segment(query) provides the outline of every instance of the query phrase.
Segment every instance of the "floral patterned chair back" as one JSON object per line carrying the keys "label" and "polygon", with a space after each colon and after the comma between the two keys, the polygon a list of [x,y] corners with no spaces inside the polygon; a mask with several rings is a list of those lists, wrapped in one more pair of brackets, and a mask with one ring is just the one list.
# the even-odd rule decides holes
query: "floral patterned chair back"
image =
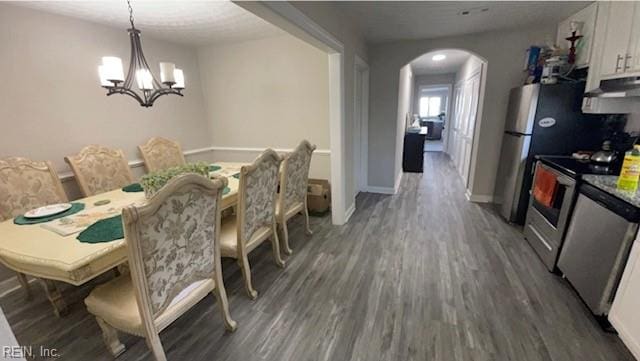
{"label": "floral patterned chair back", "polygon": [[284,210],[289,209],[290,207],[300,203],[305,203],[307,193],[309,169],[313,152],[316,147],[310,144],[307,140],[303,140],[295,149],[284,158],[282,166],[281,179],[280,204],[284,206]]}
{"label": "floral patterned chair back", "polygon": [[246,241],[250,239],[254,232],[264,227],[272,227],[275,223],[275,205],[278,183],[278,174],[281,161],[281,157],[272,149],[266,149],[250,166],[242,166],[240,174],[238,209],[238,231],[239,239]]}
{"label": "floral patterned chair back", "polygon": [[59,178],[50,162],[38,162],[23,158],[14,157],[0,160],[0,220],[9,219],[24,213],[29,210],[50,204],[67,202],[68,200]]}
{"label": "floral patterned chair back", "polygon": [[117,189],[133,183],[133,177],[129,166],[123,151],[96,145],[89,145],[81,150],[77,155],[65,157],[65,161],[69,164],[75,176],[81,192],[85,197]]}
{"label": "floral patterned chair back", "polygon": [[185,164],[186,162],[181,147],[179,143],[162,137],[155,137],[148,140],[145,144],[138,147],[143,158],[147,172],[152,172],[160,170]]}
{"label": "floral patterned chair back", "polygon": [[227,183],[227,178],[215,178],[211,180],[196,174],[186,174],[172,179],[157,193],[142,206],[129,206],[123,210],[123,221],[129,256],[132,277],[141,314],[155,318],[165,310],[180,293],[195,282],[213,278],[216,271],[216,257],[219,253],[220,209],[222,191]]}

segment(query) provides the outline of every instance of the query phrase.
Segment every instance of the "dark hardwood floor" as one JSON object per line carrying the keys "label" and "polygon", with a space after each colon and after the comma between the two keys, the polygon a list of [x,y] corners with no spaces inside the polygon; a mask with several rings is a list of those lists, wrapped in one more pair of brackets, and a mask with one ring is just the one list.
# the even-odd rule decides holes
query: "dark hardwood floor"
{"label": "dark hardwood floor", "polygon": [[[565,281],[548,272],[524,240],[520,230],[503,222],[491,207],[466,202],[462,183],[447,158],[440,153],[426,153],[425,174],[404,174],[400,194],[392,196],[362,193],[357,200],[357,210],[348,224],[340,227],[331,226],[329,217],[312,218],[313,237],[304,236],[301,217],[296,218],[290,228],[290,237],[294,251],[284,271],[275,266],[268,243],[250,255],[254,285],[259,292],[258,300],[250,301],[245,294],[239,269],[233,262],[224,262],[224,275],[232,316],[239,323],[236,333],[226,333],[213,296],[207,298],[163,332],[161,338],[169,360],[332,360],[383,360],[574,361],[622,361],[634,360],[617,336],[603,332]],[[64,360],[110,360],[96,322],[86,311],[82,301],[95,283],[80,288],[66,287],[64,293],[71,305],[71,313],[63,319],[55,319],[40,286],[34,284],[34,299],[25,303],[19,290],[0,299],[0,303],[20,343],[58,348]],[[117,360],[151,360],[144,339],[120,334],[128,350]]]}

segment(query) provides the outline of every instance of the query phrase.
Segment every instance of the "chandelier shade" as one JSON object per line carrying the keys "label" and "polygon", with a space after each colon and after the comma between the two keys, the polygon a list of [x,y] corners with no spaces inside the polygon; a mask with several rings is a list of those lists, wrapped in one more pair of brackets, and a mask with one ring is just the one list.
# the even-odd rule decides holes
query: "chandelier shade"
{"label": "chandelier shade", "polygon": [[131,54],[129,66],[126,78],[121,58],[111,56],[102,57],[102,63],[98,68],[100,85],[107,90],[107,96],[115,94],[125,94],[134,98],[144,107],[151,107],[159,96],[171,94],[183,96],[182,91],[185,87],[183,71],[175,67],[174,63],[160,62],[160,81],[155,77],[146,60],[142,48],[140,30],[136,29],[133,20],[132,9],[129,1],[127,1],[129,9],[131,26],[128,30],[131,47]]}

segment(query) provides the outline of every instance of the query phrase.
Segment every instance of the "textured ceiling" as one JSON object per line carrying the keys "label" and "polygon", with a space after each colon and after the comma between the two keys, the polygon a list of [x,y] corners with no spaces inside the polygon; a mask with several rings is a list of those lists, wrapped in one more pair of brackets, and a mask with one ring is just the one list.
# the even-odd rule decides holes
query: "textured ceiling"
{"label": "textured ceiling", "polygon": [[[444,50],[427,53],[417,58],[410,63],[414,74],[416,75],[429,74],[444,74],[457,72],[460,68],[470,56],[469,52],[453,49]],[[442,54],[446,56],[446,59],[441,61],[435,61],[431,58],[436,54]]]}
{"label": "textured ceiling", "polygon": [[[334,6],[347,16],[364,35],[366,40],[373,43],[398,40],[431,38],[458,35],[539,24],[556,23],[589,5],[592,2],[576,1],[537,1],[473,2],[438,1],[430,2],[397,2],[393,1],[375,2],[345,1],[347,2],[335,2]],[[469,15],[460,15],[464,10],[471,11]]]}
{"label": "textured ceiling", "polygon": [[[283,31],[236,5],[228,1],[176,0],[132,0],[135,24],[144,34],[156,38],[184,44],[199,45],[239,41],[261,38],[283,34]],[[129,27],[129,16],[126,1],[122,0],[99,1],[38,1],[12,2],[18,5],[124,29]]]}

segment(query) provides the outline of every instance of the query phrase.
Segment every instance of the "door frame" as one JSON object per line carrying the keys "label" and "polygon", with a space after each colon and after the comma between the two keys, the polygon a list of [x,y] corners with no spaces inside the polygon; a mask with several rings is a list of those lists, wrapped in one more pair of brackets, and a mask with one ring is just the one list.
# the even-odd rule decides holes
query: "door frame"
{"label": "door frame", "polygon": [[[354,65],[354,147],[354,183],[355,195],[366,190],[368,186],[368,119],[369,97],[369,65],[362,59],[356,55]],[[361,101],[359,105],[357,100],[359,91]],[[359,159],[355,158],[359,153]],[[356,81],[359,77],[360,82]]]}

